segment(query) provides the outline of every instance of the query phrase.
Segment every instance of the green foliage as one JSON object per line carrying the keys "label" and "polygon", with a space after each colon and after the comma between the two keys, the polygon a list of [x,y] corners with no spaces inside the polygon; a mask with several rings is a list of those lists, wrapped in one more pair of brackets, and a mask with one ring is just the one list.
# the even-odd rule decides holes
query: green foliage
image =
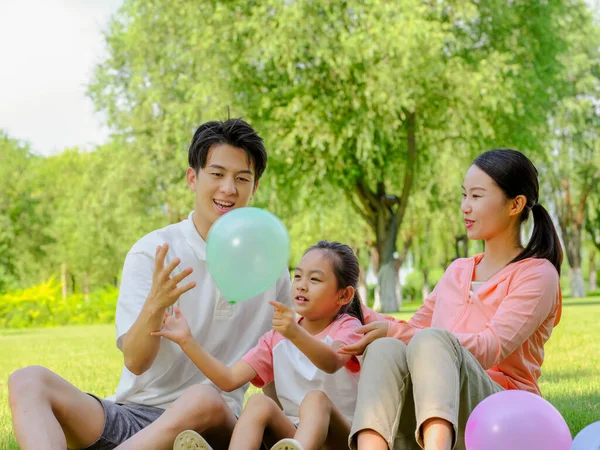
{"label": "green foliage", "polygon": [[42,259],[45,255],[42,247],[52,241],[45,228],[50,219],[43,209],[44,193],[38,187],[36,182],[42,160],[31,153],[28,145],[10,138],[0,129],[0,292],[7,289],[17,287],[23,279],[27,279],[34,270],[36,260]]}
{"label": "green foliage", "polygon": [[86,300],[82,294],[69,295],[64,302],[60,292],[60,285],[52,278],[45,283],[25,289],[0,294],[0,327],[7,328],[20,328],[54,326],[72,324],[110,323],[114,321],[118,292],[116,288],[109,286],[103,289],[92,292]]}
{"label": "green foliage", "polygon": [[[424,274],[420,271],[416,270],[407,275],[405,283],[402,287],[402,293],[405,299],[409,301],[423,301]],[[444,270],[440,268],[431,270],[428,277],[429,285],[429,290],[432,291],[435,287],[437,283],[441,278],[444,272]]]}

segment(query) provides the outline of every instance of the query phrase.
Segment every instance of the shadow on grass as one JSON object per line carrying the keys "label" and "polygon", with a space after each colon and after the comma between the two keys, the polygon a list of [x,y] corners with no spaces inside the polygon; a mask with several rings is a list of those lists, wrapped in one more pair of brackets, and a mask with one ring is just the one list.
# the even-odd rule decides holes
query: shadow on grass
{"label": "shadow on grass", "polygon": [[551,404],[557,408],[569,426],[573,436],[575,436],[584,428],[588,425],[597,421],[600,416],[600,392],[592,392],[588,394],[577,394],[570,392],[558,393],[550,394],[545,397]]}
{"label": "shadow on grass", "polygon": [[565,382],[574,381],[584,378],[593,378],[598,376],[600,372],[589,369],[578,369],[554,371],[546,371],[542,366],[542,375],[539,382],[550,383],[561,383]]}
{"label": "shadow on grass", "polygon": [[573,301],[565,302],[563,303],[563,307],[576,306],[595,306],[600,305],[600,299],[592,301]]}

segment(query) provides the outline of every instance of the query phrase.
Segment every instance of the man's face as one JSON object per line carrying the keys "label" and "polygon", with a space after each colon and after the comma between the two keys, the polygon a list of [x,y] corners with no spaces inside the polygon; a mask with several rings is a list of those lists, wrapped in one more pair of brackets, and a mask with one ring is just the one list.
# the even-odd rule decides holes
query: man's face
{"label": "man's face", "polygon": [[209,229],[216,220],[224,214],[234,209],[247,206],[258,186],[254,175],[255,171],[253,162],[243,149],[226,144],[216,144],[209,150],[206,165],[196,173],[193,168],[188,168],[186,176],[190,189],[195,192],[195,207],[194,222],[201,236],[206,239]]}

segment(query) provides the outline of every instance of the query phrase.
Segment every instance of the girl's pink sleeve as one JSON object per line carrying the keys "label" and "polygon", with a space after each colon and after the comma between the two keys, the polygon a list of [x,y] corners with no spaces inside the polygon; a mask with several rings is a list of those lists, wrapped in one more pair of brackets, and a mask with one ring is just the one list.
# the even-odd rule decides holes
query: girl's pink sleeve
{"label": "girl's pink sleeve", "polygon": [[261,388],[274,380],[273,365],[273,356],[272,351],[273,345],[274,331],[272,330],[261,337],[257,345],[248,351],[241,359],[247,363],[256,371],[257,375],[251,382],[256,387]]}
{"label": "girl's pink sleeve", "polygon": [[[331,338],[336,342],[340,342],[344,345],[352,345],[359,341],[363,336],[356,332],[362,325],[358,319],[350,316],[346,316],[335,323],[335,327],[331,331]],[[360,368],[360,362],[356,356],[352,356],[344,366],[351,372],[359,372]]]}
{"label": "girl's pink sleeve", "polygon": [[561,299],[558,273],[552,264],[546,260],[539,259],[515,278],[507,295],[501,302],[499,307],[481,332],[475,333],[454,333],[460,343],[474,355],[484,369],[488,369],[500,363],[530,338],[551,314],[559,314],[561,305]]}

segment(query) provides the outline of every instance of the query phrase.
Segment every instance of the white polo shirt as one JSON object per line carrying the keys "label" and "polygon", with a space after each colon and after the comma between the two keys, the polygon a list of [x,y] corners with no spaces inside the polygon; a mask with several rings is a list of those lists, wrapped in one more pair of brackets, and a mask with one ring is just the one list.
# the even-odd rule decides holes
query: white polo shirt
{"label": "white polo shirt", "polygon": [[[267,302],[274,300],[291,306],[290,276],[286,268],[276,284],[260,295],[243,302],[231,304],[221,296],[207,268],[206,259],[206,243],[198,233],[192,221],[193,210],[186,220],[152,232],[138,241],[127,255],[124,266],[116,313],[117,347],[122,350],[123,337],[137,319],[151,288],[156,248],[165,243],[169,244],[165,266],[177,256],[181,260],[178,271],[192,266],[193,272],[181,284],[196,281],[196,287],[182,295],[177,303],[190,326],[193,336],[208,352],[227,365],[231,365],[237,361],[257,343],[259,338],[272,327],[273,307]],[[186,388],[199,383],[213,385],[183,352],[178,345],[165,338],[161,338],[160,350],[150,369],[137,377],[124,366],[114,401],[121,403],[133,403],[164,408],[178,398]],[[236,415],[240,414],[247,385],[230,393],[221,392],[224,399]]]}

